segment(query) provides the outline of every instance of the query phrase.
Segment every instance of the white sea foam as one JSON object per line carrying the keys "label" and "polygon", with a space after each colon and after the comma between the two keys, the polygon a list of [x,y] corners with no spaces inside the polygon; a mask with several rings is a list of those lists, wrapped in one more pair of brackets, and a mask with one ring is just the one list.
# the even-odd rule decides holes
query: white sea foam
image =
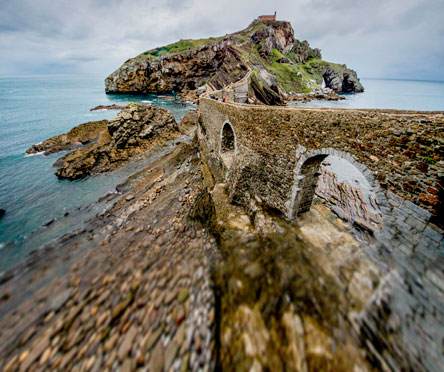
{"label": "white sea foam", "polygon": [[154,101],[148,100],[143,100],[140,102],[145,103],[151,103]]}
{"label": "white sea foam", "polygon": [[43,155],[44,153],[44,151],[40,152],[39,152],[32,154],[27,154],[26,152],[24,156],[26,157],[30,157],[34,156]]}

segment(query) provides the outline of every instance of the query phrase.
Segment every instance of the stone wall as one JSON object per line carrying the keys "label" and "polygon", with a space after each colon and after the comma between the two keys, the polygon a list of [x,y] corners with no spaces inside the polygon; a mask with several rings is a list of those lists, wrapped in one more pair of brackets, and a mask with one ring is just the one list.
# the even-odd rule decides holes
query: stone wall
{"label": "stone wall", "polygon": [[[442,224],[442,186],[444,178],[444,113],[385,110],[361,110],[315,109],[244,105],[213,100],[202,95],[200,102],[200,136],[215,162],[221,162],[232,202],[248,208],[254,202],[275,210],[290,220],[309,208],[317,185],[320,164],[329,154],[345,159],[358,168],[370,184],[382,216],[382,226],[374,231],[373,244],[367,244],[364,249],[384,274],[381,286],[370,299],[365,309],[357,314],[353,323],[366,346],[374,357],[374,362],[384,370],[444,370],[444,233],[435,223]],[[228,122],[233,126],[237,144],[235,158],[226,165],[220,155],[222,125]]]}
{"label": "stone wall", "polygon": [[[362,110],[316,109],[243,105],[224,103],[201,96],[200,105],[202,119],[208,129],[208,139],[214,149],[218,149],[220,128],[224,122],[228,121],[234,126],[239,144],[239,154],[254,154],[265,166],[270,165],[273,175],[280,178],[283,187],[293,186],[295,179],[293,172],[301,159],[320,154],[330,154],[344,157],[358,167],[366,177],[371,185],[391,192],[433,213],[437,213],[437,205],[442,202],[439,198],[439,186],[444,178],[444,113],[385,110]],[[275,197],[271,205],[291,217],[284,207],[291,197],[289,189],[284,195],[285,200]],[[246,166],[243,161],[238,166]],[[284,167],[277,171],[276,167]]]}

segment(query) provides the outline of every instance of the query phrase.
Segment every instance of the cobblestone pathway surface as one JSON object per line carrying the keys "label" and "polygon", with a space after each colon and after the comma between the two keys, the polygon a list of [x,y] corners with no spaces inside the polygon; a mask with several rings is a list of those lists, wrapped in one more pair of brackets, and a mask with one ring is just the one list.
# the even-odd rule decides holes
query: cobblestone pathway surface
{"label": "cobblestone pathway surface", "polygon": [[214,328],[215,306],[209,271],[210,261],[215,254],[215,241],[202,228],[188,220],[188,212],[200,190],[200,172],[196,149],[189,145],[180,144],[175,150],[143,171],[126,188],[130,190],[122,196],[109,211],[92,221],[89,229],[59,241],[57,250],[50,250],[30,268],[11,278],[4,277],[0,290],[0,368],[4,371],[112,371],[149,370],[154,371],[209,370],[214,368]]}

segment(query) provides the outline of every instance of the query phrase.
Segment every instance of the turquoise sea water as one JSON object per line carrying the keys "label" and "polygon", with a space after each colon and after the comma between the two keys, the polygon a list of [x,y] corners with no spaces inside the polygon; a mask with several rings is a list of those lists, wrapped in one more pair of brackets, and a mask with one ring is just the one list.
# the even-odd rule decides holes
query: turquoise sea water
{"label": "turquoise sea water", "polygon": [[[104,206],[95,203],[100,196],[115,190],[116,185],[137,169],[138,164],[111,172],[76,181],[58,180],[51,165],[62,155],[58,154],[47,156],[24,156],[27,148],[52,136],[66,132],[82,122],[113,118],[118,111],[89,112],[89,108],[102,104],[125,103],[136,101],[149,101],[171,110],[178,120],[189,109],[180,104],[167,101],[158,101],[158,97],[153,95],[139,96],[105,95],[103,77],[48,76],[31,77],[0,77],[0,208],[5,209],[7,214],[0,220],[0,272],[20,261],[27,253],[42,246],[57,236],[79,227],[80,222],[103,210]],[[429,82],[361,79],[367,91],[363,94],[347,95],[347,100],[336,102],[309,102],[309,106],[412,109],[419,110],[444,110],[444,82]],[[43,224],[54,217],[57,221],[48,228],[42,228]],[[67,211],[70,217],[63,217]]]}
{"label": "turquoise sea water", "polygon": [[[57,180],[52,165],[62,154],[46,155],[25,156],[25,149],[50,137],[66,132],[78,124],[93,120],[110,119],[116,115],[118,111],[101,111],[90,112],[89,109],[101,104],[122,104],[130,102],[150,101],[165,108],[170,109],[178,121],[187,112],[190,106],[184,107],[180,104],[167,101],[158,101],[159,97],[152,95],[140,96],[120,95],[105,95],[103,78],[96,77],[48,76],[36,77],[0,77],[0,208],[7,210],[0,222],[0,271],[18,262],[24,255],[46,243],[57,235],[78,227],[74,221],[88,217],[96,210],[89,208],[90,213],[80,213],[78,207],[83,209],[95,201],[102,195],[115,190],[116,185],[129,175],[131,168],[91,177],[78,181]],[[72,221],[56,228],[51,227],[51,233],[39,234],[31,234],[52,218],[66,220],[63,216],[68,211]]]}
{"label": "turquoise sea water", "polygon": [[360,94],[345,94],[346,100],[336,101],[313,101],[306,103],[297,103],[296,106],[315,107],[357,108],[381,108],[392,109],[413,110],[440,111],[444,110],[444,82],[403,80],[362,79],[361,80],[365,88],[365,92]]}

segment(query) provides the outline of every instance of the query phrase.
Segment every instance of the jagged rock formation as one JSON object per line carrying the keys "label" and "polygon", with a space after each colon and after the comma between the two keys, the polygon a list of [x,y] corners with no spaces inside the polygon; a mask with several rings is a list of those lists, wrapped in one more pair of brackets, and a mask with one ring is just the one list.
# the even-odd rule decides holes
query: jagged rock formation
{"label": "jagged rock formation", "polygon": [[130,159],[141,155],[156,145],[169,139],[176,137],[180,134],[178,126],[171,112],[156,106],[131,104],[108,123],[106,129],[101,132],[98,140],[94,143],[70,153],[58,160],[54,165],[60,168],[55,172],[59,178],[78,179],[90,174],[104,172],[116,167]]}
{"label": "jagged rock formation", "polygon": [[357,77],[357,73],[343,65],[341,70],[337,68],[327,67],[323,73],[323,76],[326,86],[332,89],[337,92],[344,92],[348,93],[355,92],[363,92],[364,88]]}
{"label": "jagged rock formation", "polygon": [[296,40],[290,23],[283,21],[254,21],[249,27],[241,31],[223,37],[197,40],[182,40],[173,44],[147,51],[134,58],[128,60],[118,69],[105,79],[106,93],[163,93],[175,91],[183,95],[203,87],[208,91],[221,88],[242,78],[248,70],[264,71],[273,76],[276,82],[272,87],[266,86],[264,99],[264,89],[257,89],[265,83],[256,74],[256,81],[253,81],[258,100],[264,103],[271,104],[278,100],[266,89],[271,89],[283,99],[290,92],[307,92],[322,85],[324,79],[326,86],[337,92],[361,92],[363,89],[354,71],[348,69],[344,66],[322,61],[320,49],[311,49],[308,42]]}
{"label": "jagged rock formation", "polygon": [[170,139],[177,137],[182,133],[187,133],[192,126],[190,122],[195,121],[196,112],[192,112],[186,115],[179,126],[170,111],[151,105],[139,105],[134,103],[128,105],[111,121],[106,120],[81,124],[65,134],[55,136],[39,144],[31,146],[26,152],[29,154],[42,153],[46,155],[66,150],[74,150],[57,160],[53,165],[58,168],[55,175],[63,179],[79,179],[91,174],[106,172],[132,159],[142,155],[154,147]]}
{"label": "jagged rock formation", "polygon": [[72,150],[83,145],[96,141],[98,138],[100,133],[105,130],[109,120],[101,120],[103,121],[98,121],[81,124],[72,129],[67,133],[52,137],[39,144],[34,145],[27,149],[25,153],[29,154],[44,153],[42,154],[47,155],[67,150]]}
{"label": "jagged rock formation", "polygon": [[321,52],[319,48],[312,49],[309,44],[306,40],[302,41],[296,40],[292,49],[296,56],[295,55],[295,60],[300,63],[304,63],[311,59],[312,58],[322,59]]}

